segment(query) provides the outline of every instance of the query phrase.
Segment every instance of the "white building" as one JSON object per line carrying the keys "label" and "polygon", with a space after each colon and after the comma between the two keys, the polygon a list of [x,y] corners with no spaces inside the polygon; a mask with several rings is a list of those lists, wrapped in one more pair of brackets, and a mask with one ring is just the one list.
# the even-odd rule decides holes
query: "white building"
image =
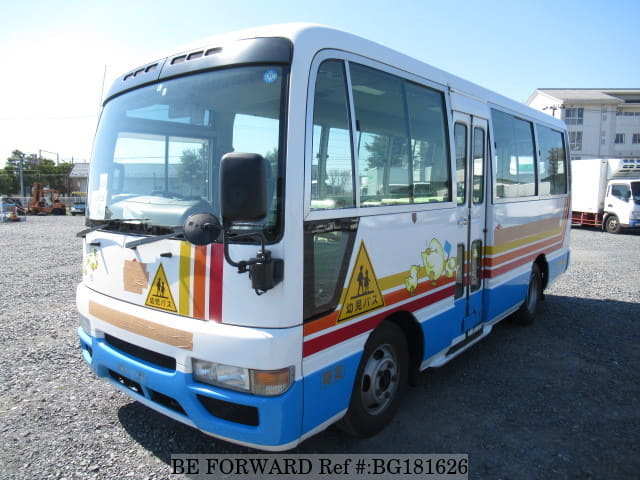
{"label": "white building", "polygon": [[525,104],[566,122],[569,133],[572,159],[591,158],[640,158],[640,89],[536,89]]}

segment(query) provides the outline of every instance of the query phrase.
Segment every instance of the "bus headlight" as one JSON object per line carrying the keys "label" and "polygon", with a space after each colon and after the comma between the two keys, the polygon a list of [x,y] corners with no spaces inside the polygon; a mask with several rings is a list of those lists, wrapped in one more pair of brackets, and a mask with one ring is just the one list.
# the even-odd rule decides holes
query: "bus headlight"
{"label": "bus headlight", "polygon": [[275,396],[284,393],[291,385],[293,378],[293,367],[276,370],[255,370],[196,359],[192,359],[193,377],[197,381],[233,390],[241,391],[263,396]]}

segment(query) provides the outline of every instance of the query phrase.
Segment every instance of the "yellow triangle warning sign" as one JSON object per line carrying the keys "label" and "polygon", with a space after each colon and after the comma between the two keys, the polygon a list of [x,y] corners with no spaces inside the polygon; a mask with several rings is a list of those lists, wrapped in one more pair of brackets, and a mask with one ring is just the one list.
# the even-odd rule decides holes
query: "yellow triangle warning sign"
{"label": "yellow triangle warning sign", "polygon": [[342,305],[338,319],[338,322],[343,321],[384,306],[384,300],[379,287],[377,279],[364,243],[363,241],[360,246],[356,260]]}
{"label": "yellow triangle warning sign", "polygon": [[162,264],[161,263],[156,272],[144,305],[172,312],[177,312],[175,304],[165,272]]}

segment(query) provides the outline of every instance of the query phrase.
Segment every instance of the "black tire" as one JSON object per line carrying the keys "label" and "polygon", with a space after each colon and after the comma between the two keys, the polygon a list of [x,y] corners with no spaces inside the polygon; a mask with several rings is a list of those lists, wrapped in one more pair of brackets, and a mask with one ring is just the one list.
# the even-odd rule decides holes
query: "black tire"
{"label": "black tire", "polygon": [[617,216],[615,215],[609,215],[606,219],[605,223],[605,227],[606,231],[610,233],[617,234],[621,232],[621,228],[619,220]]}
{"label": "black tire", "polygon": [[542,277],[540,269],[538,265],[534,263],[532,269],[529,284],[524,302],[520,308],[513,317],[513,322],[522,325],[530,325],[535,319],[538,305],[542,298]]}
{"label": "black tire", "polygon": [[398,326],[390,322],[383,322],[370,336],[365,346],[356,377],[347,414],[338,424],[340,428],[355,436],[362,437],[369,437],[374,435],[384,428],[392,419],[398,408],[407,386],[409,359],[407,342],[403,332]]}

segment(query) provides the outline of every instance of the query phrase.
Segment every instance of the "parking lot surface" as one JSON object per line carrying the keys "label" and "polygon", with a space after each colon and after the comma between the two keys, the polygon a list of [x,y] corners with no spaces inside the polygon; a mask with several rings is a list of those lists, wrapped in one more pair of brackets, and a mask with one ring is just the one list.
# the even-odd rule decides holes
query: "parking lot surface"
{"label": "parking lot surface", "polygon": [[[400,412],[391,425],[373,439],[353,439],[332,428],[303,442],[294,453],[464,453],[469,455],[469,479],[640,479],[640,276],[640,234],[611,235],[588,229],[573,229],[571,239],[572,254],[569,271],[548,289],[535,324],[523,328],[506,322],[497,325],[490,336],[445,366],[422,373],[418,386],[409,389]],[[172,453],[238,453],[251,451],[212,438],[150,410],[95,377],[81,357],[76,331],[75,288],[81,277],[81,240],[74,235],[84,227],[84,217],[31,217],[25,222],[0,226],[0,479],[160,479],[171,478],[169,464]]]}

